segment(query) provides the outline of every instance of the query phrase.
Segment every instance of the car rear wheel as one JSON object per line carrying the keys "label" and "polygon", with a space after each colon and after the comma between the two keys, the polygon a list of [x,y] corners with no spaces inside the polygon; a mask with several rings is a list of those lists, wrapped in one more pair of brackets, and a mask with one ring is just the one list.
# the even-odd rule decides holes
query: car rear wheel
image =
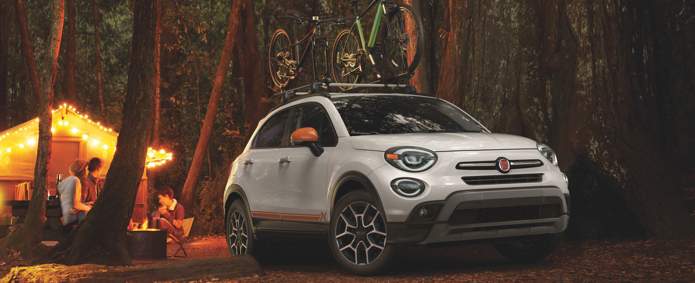
{"label": "car rear wheel", "polygon": [[531,241],[518,241],[494,244],[495,249],[501,254],[512,261],[521,262],[532,262],[544,258],[552,253],[560,243],[563,236],[563,232],[544,235],[539,239]]}
{"label": "car rear wheel", "polygon": [[374,275],[384,270],[393,259],[396,252],[396,247],[386,244],[387,235],[386,222],[383,212],[379,210],[372,196],[367,191],[353,191],[342,197],[338,202],[331,217],[330,228],[330,245],[332,253],[340,265],[352,273],[363,276]]}

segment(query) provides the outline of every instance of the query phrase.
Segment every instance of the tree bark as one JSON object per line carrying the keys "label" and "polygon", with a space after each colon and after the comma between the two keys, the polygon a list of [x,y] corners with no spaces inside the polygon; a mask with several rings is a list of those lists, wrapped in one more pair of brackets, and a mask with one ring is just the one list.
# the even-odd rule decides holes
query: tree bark
{"label": "tree bark", "polygon": [[154,90],[153,117],[152,140],[152,146],[156,148],[159,147],[160,131],[160,116],[161,108],[160,110],[161,99],[160,95],[161,61],[161,47],[160,42],[162,5],[161,0],[157,0],[157,17],[156,21],[155,44],[154,73]]}
{"label": "tree bark", "polygon": [[240,33],[238,35],[237,44],[240,54],[240,64],[245,70],[242,74],[244,85],[244,97],[245,105],[244,109],[245,117],[245,124],[248,128],[246,139],[247,141],[258,123],[267,113],[267,105],[263,101],[269,94],[269,88],[266,86],[268,82],[263,66],[259,52],[256,37],[256,18],[254,4],[252,0],[242,0],[241,21]]}
{"label": "tree bark", "polygon": [[134,21],[130,62],[123,113],[123,125],[117,140],[117,148],[101,193],[89,214],[69,235],[49,252],[51,261],[69,265],[92,263],[108,265],[127,265],[132,264],[126,248],[126,230],[132,214],[139,185],[144,172],[151,119],[153,87],[152,78],[154,70],[154,41],[156,25],[156,0],[143,1],[134,1]]}
{"label": "tree bark", "polygon": [[92,0],[94,23],[95,52],[95,57],[97,80],[97,84],[98,94],[100,105],[100,112],[102,119],[107,125],[109,124],[106,112],[103,95],[102,69],[101,64],[100,42],[99,33],[99,13],[98,9],[97,0]]}
{"label": "tree bark", "polygon": [[[576,166],[585,167],[604,180],[625,200],[626,206],[640,222],[647,235],[666,238],[691,236],[695,231],[695,220],[690,216],[681,191],[683,184],[678,176],[674,176],[673,163],[664,152],[662,143],[654,134],[660,127],[658,103],[652,93],[654,83],[652,27],[649,18],[649,10],[644,3],[617,2],[605,0],[527,1],[495,1],[449,1],[449,29],[437,95],[458,105],[496,132],[524,135],[553,147],[559,156],[561,170],[567,171]],[[580,185],[570,176],[570,191]]]}
{"label": "tree bark", "polygon": [[[243,1],[235,1],[232,5],[229,20],[227,33],[224,46],[216,74],[212,91],[207,110],[206,116],[202,127],[200,136],[189,172],[180,197],[180,203],[185,207],[188,212],[194,212],[196,187],[200,177],[211,134],[218,108],[223,85],[228,71],[233,49],[237,40],[240,24],[240,14],[243,8]],[[250,12],[253,13],[253,8]]]}
{"label": "tree bark", "polygon": [[65,83],[66,81],[67,101],[74,106],[77,101],[76,72],[76,54],[77,44],[76,13],[75,0],[67,0],[68,20],[67,48],[66,51],[66,69],[65,74],[66,78]]}
{"label": "tree bark", "polygon": [[[57,63],[63,29],[64,11],[64,0],[54,0],[51,2],[50,13],[51,29],[47,44],[48,51],[42,63],[41,86],[41,96],[39,102],[39,133],[34,178],[34,188],[28,212],[23,226],[0,241],[0,245],[9,248],[20,251],[23,256],[31,257],[33,253],[33,247],[41,242],[45,211],[45,202],[47,194],[47,175],[50,167],[51,149],[52,104],[53,96],[52,88],[55,81]],[[22,0],[17,0],[19,6],[23,7]]]}
{"label": "tree bark", "polygon": [[9,128],[9,114],[8,101],[9,97],[8,72],[8,59],[9,35],[8,28],[9,30],[10,11],[9,13],[10,5],[9,1],[3,1],[0,5],[0,132],[1,132]]}
{"label": "tree bark", "polygon": [[36,102],[39,103],[41,96],[41,88],[39,80],[39,75],[34,56],[34,51],[33,44],[30,38],[30,36],[24,3],[22,0],[15,0],[15,6],[18,28],[20,32],[22,51],[24,61],[28,69],[28,73],[30,78],[32,89]]}

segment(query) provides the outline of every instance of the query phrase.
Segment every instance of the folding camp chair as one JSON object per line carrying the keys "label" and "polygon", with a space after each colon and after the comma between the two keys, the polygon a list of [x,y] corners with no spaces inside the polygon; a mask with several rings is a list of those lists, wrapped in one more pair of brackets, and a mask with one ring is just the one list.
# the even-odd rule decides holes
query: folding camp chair
{"label": "folding camp chair", "polygon": [[[179,246],[174,255],[167,257],[177,257],[186,258],[187,254],[183,245],[184,237],[185,239],[188,235],[190,231],[194,218],[195,217],[190,217],[192,218],[187,218],[182,220],[182,225],[184,232],[182,239],[180,241],[175,237],[169,234],[168,233],[168,238],[172,239],[172,242],[178,244]],[[183,256],[178,256],[179,252],[183,251]]]}

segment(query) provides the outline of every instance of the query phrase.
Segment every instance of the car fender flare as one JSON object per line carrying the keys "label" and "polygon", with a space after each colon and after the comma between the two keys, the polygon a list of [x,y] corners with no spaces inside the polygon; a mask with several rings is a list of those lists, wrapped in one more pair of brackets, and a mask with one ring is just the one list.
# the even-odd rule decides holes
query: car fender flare
{"label": "car fender flare", "polygon": [[378,209],[383,212],[385,220],[387,217],[384,208],[379,195],[375,187],[372,183],[367,176],[359,172],[354,171],[350,171],[343,174],[338,180],[334,186],[331,193],[330,202],[330,211],[333,216],[334,204],[337,202],[336,197],[340,187],[344,184],[350,181],[355,181],[361,184],[373,197],[376,203]]}
{"label": "car fender flare", "polygon": [[229,197],[234,194],[238,194],[243,202],[246,208],[248,217],[252,227],[253,233],[255,236],[255,226],[253,222],[253,216],[250,210],[250,206],[248,202],[248,199],[244,191],[240,186],[236,184],[231,184],[228,188],[226,192],[225,199],[225,213],[224,218],[225,232],[227,227],[227,217],[228,209],[231,205],[233,201],[231,203]]}

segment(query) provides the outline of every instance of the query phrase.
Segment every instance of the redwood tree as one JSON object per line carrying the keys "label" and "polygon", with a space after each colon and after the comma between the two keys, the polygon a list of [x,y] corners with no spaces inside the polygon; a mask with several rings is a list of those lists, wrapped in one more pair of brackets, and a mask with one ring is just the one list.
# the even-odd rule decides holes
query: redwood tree
{"label": "redwood tree", "polygon": [[244,97],[245,105],[244,110],[246,127],[248,125],[247,138],[248,139],[258,123],[267,113],[267,109],[266,105],[262,100],[268,96],[269,92],[267,85],[266,73],[264,67],[261,63],[261,55],[258,48],[259,45],[256,39],[256,20],[254,4],[252,0],[242,0],[242,8],[239,16],[241,20],[240,32],[238,34],[237,44],[240,62],[238,62],[243,68],[242,76],[244,84]]}
{"label": "redwood tree", "polygon": [[9,31],[10,9],[8,1],[3,1],[0,5],[0,131],[4,131],[5,129],[9,128],[8,121],[9,116],[8,111],[8,61]]}
{"label": "redwood tree", "polygon": [[[40,115],[37,151],[37,157],[34,172],[34,190],[32,195],[28,213],[23,226],[0,241],[0,245],[9,248],[16,250],[30,257],[33,253],[33,247],[44,239],[42,234],[44,219],[47,182],[47,176],[50,166],[52,132],[51,134],[52,119],[53,85],[55,81],[56,68],[62,35],[64,14],[64,0],[53,0],[50,5],[50,34],[47,43],[47,52],[42,63],[42,72],[40,77],[41,85],[41,94],[38,107]],[[16,0],[17,9],[22,12],[21,17],[25,17],[22,0]],[[19,28],[29,30],[26,26]]]}
{"label": "redwood tree", "polygon": [[154,43],[156,24],[156,0],[134,1],[134,20],[130,64],[123,111],[122,128],[117,139],[117,148],[104,184],[102,192],[87,217],[62,241],[50,251],[51,261],[70,265],[85,263],[92,263],[108,265],[121,265],[132,264],[126,248],[126,231],[132,214],[137,192],[145,166],[149,131],[151,124],[151,113],[153,88],[154,56]]}
{"label": "redwood tree", "polygon": [[[217,70],[203,126],[201,130],[200,136],[189,172],[180,197],[180,203],[185,207],[187,212],[194,211],[196,187],[200,177],[205,156],[210,139],[218,108],[223,85],[228,71],[230,62],[232,58],[232,52],[237,39],[237,33],[239,32],[240,18],[240,14],[247,1],[235,1],[232,6],[229,18],[228,28],[223,50]],[[250,12],[253,14],[253,7]]]}
{"label": "redwood tree", "polygon": [[106,113],[103,95],[103,87],[102,76],[100,43],[99,34],[99,13],[98,9],[97,0],[92,0],[93,15],[94,21],[95,62],[96,66],[98,96],[100,104],[100,113],[104,122],[108,124],[108,120],[106,116]]}
{"label": "redwood tree", "polygon": [[[644,2],[595,0],[537,1],[468,1],[448,1],[449,20],[446,42],[437,95],[466,109],[494,131],[524,135],[552,146],[559,155],[561,169],[570,173],[570,188],[573,194],[582,195],[580,184],[571,173],[577,169],[586,170],[608,183],[607,189],[614,190],[624,201],[624,205],[640,223],[647,236],[670,237],[691,236],[695,231],[695,221],[690,215],[681,191],[683,184],[657,135],[660,129],[659,98],[654,96],[653,43],[653,19]],[[601,209],[608,210],[621,203],[614,202]]]}
{"label": "redwood tree", "polygon": [[37,103],[40,101],[41,95],[41,88],[39,80],[39,75],[35,60],[33,44],[30,38],[28,23],[23,0],[15,0],[15,5],[16,17],[21,39],[21,48],[24,61],[28,69],[28,73],[30,78],[33,93]]}
{"label": "redwood tree", "polygon": [[68,20],[67,22],[68,26],[68,31],[66,41],[67,41],[66,58],[66,82],[67,100],[74,105],[77,101],[76,72],[76,60],[77,40],[76,17],[76,13],[75,0],[67,0]]}

